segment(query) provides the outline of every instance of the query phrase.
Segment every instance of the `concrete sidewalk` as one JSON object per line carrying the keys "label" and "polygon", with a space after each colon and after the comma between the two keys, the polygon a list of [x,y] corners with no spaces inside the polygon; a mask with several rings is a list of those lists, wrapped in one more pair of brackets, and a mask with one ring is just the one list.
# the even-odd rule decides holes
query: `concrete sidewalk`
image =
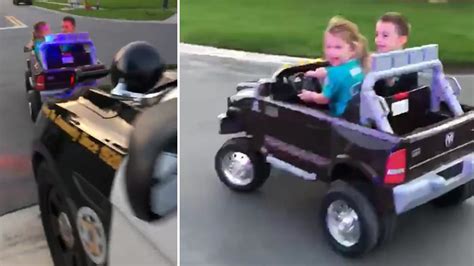
{"label": "concrete sidewalk", "polygon": [[52,266],[53,264],[45,238],[41,222],[39,209],[37,205],[25,209],[1,216],[0,219],[0,265],[17,265]]}

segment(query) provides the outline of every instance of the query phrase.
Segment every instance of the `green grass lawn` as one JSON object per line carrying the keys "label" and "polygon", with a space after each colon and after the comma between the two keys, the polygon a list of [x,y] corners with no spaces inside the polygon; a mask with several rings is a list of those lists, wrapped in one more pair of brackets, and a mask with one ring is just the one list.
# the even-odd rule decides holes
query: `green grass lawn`
{"label": "green grass lawn", "polygon": [[[125,0],[100,0],[100,6],[104,10],[80,10],[64,11],[60,10],[65,6],[35,1],[34,5],[73,14],[78,15],[95,17],[117,19],[140,20],[162,20],[167,18],[176,13],[177,5],[177,0],[169,0],[169,9],[166,10],[162,9],[162,0],[141,0],[137,1]],[[49,2],[65,3],[69,2],[66,0],[49,0]],[[89,4],[95,4],[97,0],[89,0]]]}
{"label": "green grass lawn", "polygon": [[180,11],[181,27],[180,25],[181,38],[183,42],[235,49],[276,54],[283,54],[299,56],[317,57],[321,55],[322,45],[322,34],[330,18],[334,15],[341,15],[357,23],[373,47],[375,21],[378,17],[387,11],[397,11],[406,15],[412,25],[412,35],[409,42],[409,46],[415,46],[433,43],[440,44],[440,55],[444,63],[454,66],[463,66],[474,67],[474,0],[451,0],[449,4],[428,4],[426,0],[405,1],[357,0],[241,0],[237,1],[223,0],[181,0]]}

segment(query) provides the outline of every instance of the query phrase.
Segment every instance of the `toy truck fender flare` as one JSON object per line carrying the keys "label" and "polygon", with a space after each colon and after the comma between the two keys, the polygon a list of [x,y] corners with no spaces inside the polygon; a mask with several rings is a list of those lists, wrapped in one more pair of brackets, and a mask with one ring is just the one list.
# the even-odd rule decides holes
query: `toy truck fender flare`
{"label": "toy truck fender flare", "polygon": [[373,182],[377,179],[377,174],[375,170],[369,165],[361,161],[355,160],[346,155],[338,156],[338,157],[332,164],[329,168],[328,175],[329,181],[333,181],[341,178],[343,173],[350,169],[354,170],[360,174],[359,179],[360,177],[365,178],[368,182]]}
{"label": "toy truck fender flare", "polygon": [[242,117],[242,111],[240,108],[230,107],[227,111],[227,112],[219,115],[218,117],[219,121],[220,119],[219,134],[233,134],[238,133],[244,131],[244,127],[243,125],[241,115]]}

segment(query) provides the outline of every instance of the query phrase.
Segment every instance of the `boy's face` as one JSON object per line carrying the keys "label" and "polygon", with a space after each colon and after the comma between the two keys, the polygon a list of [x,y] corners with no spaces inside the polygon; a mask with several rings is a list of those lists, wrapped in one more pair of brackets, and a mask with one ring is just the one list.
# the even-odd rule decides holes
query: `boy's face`
{"label": "boy's face", "polygon": [[403,36],[398,33],[396,25],[390,22],[386,22],[378,21],[376,25],[375,44],[376,44],[377,52],[381,53],[388,52],[396,50],[403,49],[403,48],[407,41],[407,36]]}
{"label": "boy's face", "polygon": [[326,60],[333,66],[337,66],[342,64],[353,58],[355,56],[355,52],[353,48],[346,42],[341,38],[326,31],[325,36],[324,52]]}
{"label": "boy's face", "polygon": [[73,33],[75,32],[75,28],[73,24],[69,21],[63,21],[62,23],[61,30],[62,28],[62,33]]}

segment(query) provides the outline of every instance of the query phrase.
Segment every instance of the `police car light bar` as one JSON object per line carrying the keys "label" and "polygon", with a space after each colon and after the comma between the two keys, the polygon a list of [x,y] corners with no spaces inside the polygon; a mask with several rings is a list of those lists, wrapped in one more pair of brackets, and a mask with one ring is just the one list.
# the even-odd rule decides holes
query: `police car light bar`
{"label": "police car light bar", "polygon": [[86,42],[90,42],[91,40],[88,32],[82,32],[80,33],[70,33],[64,34],[66,33],[53,34],[47,35],[45,38],[45,42],[48,43],[73,43]]}

